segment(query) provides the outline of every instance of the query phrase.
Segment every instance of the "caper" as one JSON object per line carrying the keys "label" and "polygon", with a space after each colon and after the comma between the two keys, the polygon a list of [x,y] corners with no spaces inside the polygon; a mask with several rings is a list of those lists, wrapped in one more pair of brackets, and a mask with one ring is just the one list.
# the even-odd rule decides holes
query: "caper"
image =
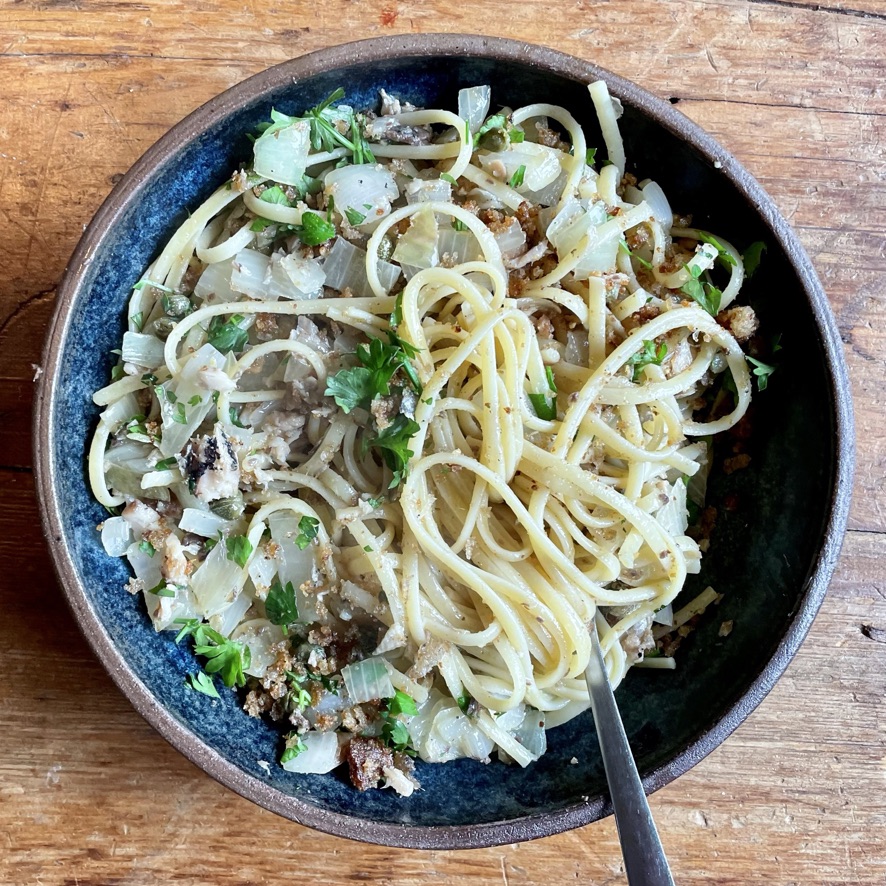
{"label": "caper", "polygon": [[505,150],[508,146],[509,140],[504,130],[500,129],[492,129],[483,135],[480,141],[480,147],[492,151],[500,151]]}
{"label": "caper", "polygon": [[211,512],[224,519],[229,520],[237,519],[242,513],[244,509],[244,503],[242,495],[238,494],[234,496],[218,499],[209,504]]}
{"label": "caper", "polygon": [[154,320],[152,325],[154,334],[163,341],[169,336],[177,321],[169,317],[163,316]]}
{"label": "caper", "polygon": [[394,244],[391,238],[384,236],[379,244],[377,253],[380,260],[386,261],[390,259],[394,250]]}
{"label": "caper", "polygon": [[163,307],[166,314],[171,317],[180,318],[190,313],[192,307],[190,299],[184,295],[172,293],[163,295]]}

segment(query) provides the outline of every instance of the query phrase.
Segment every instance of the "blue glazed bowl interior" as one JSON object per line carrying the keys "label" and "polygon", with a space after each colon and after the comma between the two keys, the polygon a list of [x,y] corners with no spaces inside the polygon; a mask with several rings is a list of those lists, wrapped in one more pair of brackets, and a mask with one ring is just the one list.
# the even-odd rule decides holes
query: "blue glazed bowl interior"
{"label": "blue glazed bowl interior", "polygon": [[[281,748],[280,734],[265,722],[247,717],[233,693],[215,702],[184,687],[184,674],[199,667],[188,648],[175,646],[170,633],[155,634],[139,600],[122,590],[129,573],[122,562],[105,556],[95,529],[106,513],[91,497],[84,473],[85,446],[98,417],[90,393],[106,383],[121,338],[128,290],[184,217],[251,155],[246,134],[268,117],[271,107],[296,114],[343,85],[351,105],[375,108],[380,87],[420,106],[455,107],[459,87],[489,82],[495,104],[513,106],[544,100],[567,106],[586,128],[589,145],[603,147],[585,85],[518,62],[454,56],[450,58],[408,58],[354,65],[285,86],[241,107],[226,110],[210,130],[161,163],[115,225],[104,233],[73,309],[62,353],[51,443],[65,540],[90,602],[128,665],[163,707],[207,745],[244,772],[317,808],[372,821],[412,826],[461,825],[506,821],[566,809],[603,793],[605,780],[589,713],[550,733],[548,754],[529,768],[463,761],[441,765],[417,765],[423,789],[405,801],[390,791],[356,792],[341,775],[306,776],[287,773],[276,764]],[[783,333],[781,359],[767,391],[755,398],[750,468],[728,475],[714,473],[709,497],[720,513],[702,576],[693,577],[686,596],[711,583],[725,599],[680,649],[676,672],[632,671],[617,696],[642,773],[661,769],[711,729],[768,665],[801,601],[827,519],[836,456],[825,350],[795,271],[760,216],[722,173],[679,138],[628,104],[621,122],[631,171],[660,182],[677,210],[743,247],[758,239],[770,248],[744,295],[758,311],[766,334]],[[725,620],[734,620],[733,633],[722,639],[717,630]]]}

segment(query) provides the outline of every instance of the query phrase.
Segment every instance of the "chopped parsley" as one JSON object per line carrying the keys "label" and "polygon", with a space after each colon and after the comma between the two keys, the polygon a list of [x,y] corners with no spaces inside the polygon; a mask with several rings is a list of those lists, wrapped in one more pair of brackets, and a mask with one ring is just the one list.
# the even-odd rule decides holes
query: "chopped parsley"
{"label": "chopped parsley", "polygon": [[129,319],[132,324],[138,332],[142,331],[144,319],[143,312],[138,312],[131,315]]}
{"label": "chopped parsley", "polygon": [[392,329],[396,329],[402,321],[402,309],[403,293],[402,291],[395,297],[395,307],[393,312],[391,313],[389,321]]}
{"label": "chopped parsley", "polygon": [[457,180],[453,176],[448,173],[444,173],[439,174],[439,178],[444,181],[447,182],[453,186],[457,186]]}
{"label": "chopped parsley", "polygon": [[202,397],[198,394],[196,394],[190,398],[188,402],[188,406],[196,406],[202,403]]}
{"label": "chopped parsley", "polygon": [[251,659],[249,647],[242,643],[225,638],[222,634],[196,619],[176,619],[175,623],[184,625],[174,640],[178,644],[185,636],[194,635],[194,652],[208,660],[205,669],[208,674],[219,674],[227,687],[244,686],[246,681],[243,669],[249,666]]}
{"label": "chopped parsley", "polygon": [[122,365],[117,364],[113,367],[111,371],[111,381],[114,382],[121,380],[125,376],[125,372]]}
{"label": "chopped parsley", "polygon": [[521,164],[514,173],[510,179],[509,184],[511,188],[517,188],[523,185],[526,170],[526,166]]}
{"label": "chopped parsley", "polygon": [[415,716],[418,712],[415,702],[409,695],[397,689],[394,697],[388,701],[386,710],[382,712],[384,723],[382,730],[382,740],[395,751],[404,752],[414,756],[415,752],[410,743],[410,737],[406,724],[398,717],[402,715],[409,716]]}
{"label": "chopped parsley", "polygon": [[751,356],[747,356],[747,361],[754,367],[752,371],[757,380],[757,386],[759,391],[765,390],[768,385],[769,376],[775,371],[776,367],[758,360]]}
{"label": "chopped parsley", "polygon": [[207,673],[200,671],[196,674],[188,674],[186,680],[186,684],[191,688],[203,694],[213,698],[220,698],[212,679]]}
{"label": "chopped parsley", "polygon": [[161,579],[161,581],[154,587],[146,591],[149,593],[159,597],[170,598],[174,598],[176,594],[175,589],[168,585],[165,580]]}
{"label": "chopped parsley", "polygon": [[[507,126],[507,118],[502,114],[498,114],[488,117],[480,127],[473,137],[473,144],[475,148],[478,146],[483,136],[488,132],[495,129],[505,130]],[[470,131],[469,126],[466,122],[466,138],[470,141]]]}
{"label": "chopped parsley", "polygon": [[589,148],[586,152],[586,156],[585,161],[587,166],[593,167],[597,151],[597,148]]}
{"label": "chopped parsley", "polygon": [[557,415],[557,389],[553,373],[552,368],[548,365],[545,369],[549,390],[553,392],[554,396],[549,399],[547,395],[543,394],[530,393],[528,396],[535,412],[538,417],[544,420],[551,421],[556,419]]}
{"label": "chopped parsley", "polygon": [[359,212],[351,207],[348,207],[345,211],[345,215],[349,223],[353,226],[357,226],[363,223],[366,219],[366,215]]}
{"label": "chopped parsley", "polygon": [[293,732],[286,736],[286,746],[280,758],[281,765],[294,759],[307,750],[307,746],[298,734]]}
{"label": "chopped parsley", "polygon": [[335,237],[335,228],[333,224],[315,213],[306,211],[302,216],[302,224],[294,228],[295,232],[306,246],[317,246]]}
{"label": "chopped parsley", "polygon": [[177,457],[171,455],[171,457],[158,461],[155,467],[158,470],[167,470],[178,466],[178,462]]}
{"label": "chopped parsley", "polygon": [[187,417],[185,407],[181,402],[175,403],[175,409],[172,415],[172,420],[177,423],[182,424],[187,424]]}
{"label": "chopped parsley", "polygon": [[242,351],[248,340],[248,331],[239,325],[246,319],[241,315],[235,313],[226,321],[217,316],[211,319],[208,330],[208,342],[219,351],[224,354],[234,351]]}
{"label": "chopped parsley", "polygon": [[[409,359],[417,354],[417,350],[410,344],[401,340],[392,332],[388,332],[390,343],[386,344],[380,339],[371,339],[368,348],[363,344],[357,347],[355,355],[362,365],[351,369],[342,370],[329,378],[325,394],[333,397],[337,403],[347,414],[357,407],[368,409],[375,396],[386,396],[390,394],[390,384],[397,371],[402,369],[413,388],[420,394],[421,386]],[[402,312],[400,305],[394,310]]]}
{"label": "chopped parsley", "polygon": [[699,232],[699,237],[703,242],[712,246],[716,249],[720,260],[726,265],[732,267],[736,266],[736,262],[734,258],[718,240],[711,235],[703,232]]}
{"label": "chopped parsley", "polygon": [[385,463],[394,474],[388,488],[393,488],[399,485],[405,477],[407,472],[408,461],[414,454],[408,447],[411,439],[421,427],[414,421],[399,413],[392,423],[382,430],[373,438],[368,441],[367,446],[380,450],[382,458]]}
{"label": "chopped parsley", "polygon": [[143,553],[150,557],[154,556],[156,552],[155,548],[151,542],[145,539],[140,542],[138,546],[139,550]]}
{"label": "chopped parsley", "polygon": [[468,230],[467,226],[462,220],[455,218],[452,222],[452,228],[459,232],[463,232]]}
{"label": "chopped parsley", "polygon": [[237,412],[235,407],[229,407],[229,422],[234,426],[242,429],[246,429],[246,425],[242,424],[239,419],[239,415]]}
{"label": "chopped parsley", "polygon": [[629,247],[625,239],[621,239],[619,242],[619,248],[633,259],[637,261],[640,265],[648,270],[652,270],[652,264],[648,261],[640,256],[635,254]]}
{"label": "chopped parsley", "polygon": [[140,290],[146,286],[152,287],[166,293],[173,293],[174,290],[162,284],[146,279],[142,279],[135,284],[132,288],[135,291]]}
{"label": "chopped parsley", "polygon": [[264,202],[277,205],[291,206],[291,202],[283,190],[278,184],[266,189],[259,195],[259,199]]}
{"label": "chopped parsley", "polygon": [[284,626],[295,623],[300,618],[296,602],[294,589],[292,583],[288,581],[284,587],[279,579],[275,579],[269,591],[265,603],[267,617],[273,624]]}
{"label": "chopped parsley", "polygon": [[229,536],[226,540],[226,552],[227,558],[235,563],[242,568],[245,568],[253,551],[253,545],[246,536]]}
{"label": "chopped parsley", "polygon": [[748,246],[743,255],[743,259],[745,274],[747,278],[751,278],[759,267],[763,254],[767,249],[766,243],[760,241],[756,241]]}
{"label": "chopped parsley", "polygon": [[467,692],[463,692],[456,700],[459,707],[463,713],[467,714],[468,709],[472,698]]}
{"label": "chopped parsley", "polygon": [[645,366],[652,365],[660,365],[666,356],[668,351],[667,344],[662,341],[657,347],[654,341],[644,340],[642,349],[631,356],[627,362],[627,365],[633,366],[633,382],[639,382],[643,375],[642,371]]}
{"label": "chopped parsley", "polygon": [[320,521],[316,518],[308,516],[302,516],[299,521],[298,525],[299,533],[295,540],[295,544],[302,550],[306,549],[312,540],[317,537]]}
{"label": "chopped parsley", "polygon": [[722,291],[710,283],[702,282],[699,278],[702,272],[697,266],[687,266],[691,278],[682,286],[680,291],[687,295],[697,303],[706,311],[714,317],[719,311]]}
{"label": "chopped parsley", "polygon": [[146,387],[153,386],[157,384],[158,380],[157,376],[152,373],[147,373],[141,376],[141,383]]}

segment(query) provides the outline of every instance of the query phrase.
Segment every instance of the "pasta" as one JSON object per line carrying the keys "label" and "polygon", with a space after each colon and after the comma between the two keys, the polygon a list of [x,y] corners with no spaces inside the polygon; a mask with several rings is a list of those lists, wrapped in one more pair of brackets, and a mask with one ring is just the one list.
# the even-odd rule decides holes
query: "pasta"
{"label": "pasta", "polygon": [[[743,257],[731,244],[674,217],[662,188],[626,173],[618,106],[601,81],[589,87],[610,161],[598,169],[579,122],[564,108],[541,103],[490,115],[489,87],[461,90],[458,112],[414,109],[382,93],[382,114],[358,114],[336,94],[298,118],[277,113],[255,140],[254,160],[189,216],[135,286],[115,380],[94,395],[102,411],[88,458],[94,496],[114,514],[99,527],[108,554],[126,557],[135,573],[127,588],[143,597],[155,628],[191,637],[204,669],[188,676],[189,686],[211,697],[224,685],[246,687],[245,710],[289,723],[281,764],[294,772],[327,772],[347,758],[356,787],[389,786],[407,796],[417,785],[411,755],[433,762],[497,754],[525,766],[545,752],[545,732],[589,707],[583,675],[591,652],[589,626],[595,622],[613,687],[632,666],[674,667],[659,639],[681,622],[672,605],[700,564],[700,543],[689,534],[689,509],[703,504],[711,437],[736,425],[751,402],[751,375],[742,345],[758,326],[750,308],[733,306],[745,276]],[[710,589],[691,605],[699,612],[717,596]]]}

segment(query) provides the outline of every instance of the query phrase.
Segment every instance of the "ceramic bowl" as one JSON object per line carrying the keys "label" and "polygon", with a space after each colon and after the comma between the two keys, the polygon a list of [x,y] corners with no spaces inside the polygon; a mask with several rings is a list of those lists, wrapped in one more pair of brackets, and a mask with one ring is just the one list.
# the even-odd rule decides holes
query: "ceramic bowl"
{"label": "ceramic bowl", "polygon": [[[376,39],[323,50],[271,68],[215,98],[182,121],[145,154],[114,189],[82,237],[59,288],[56,311],[47,340],[35,422],[36,460],[45,531],[62,587],[86,637],[117,684],[143,716],[173,745],[220,782],[268,809],[319,830],[360,840],[410,847],[474,847],[526,840],[587,824],[609,813],[603,770],[589,713],[550,733],[548,754],[527,769],[468,761],[418,767],[423,789],[405,801],[390,791],[357,792],[343,777],[290,775],[277,765],[280,734],[268,724],[245,716],[233,692],[214,703],[185,687],[182,674],[197,667],[190,650],[153,630],[139,600],[122,591],[127,566],[104,555],[95,527],[105,512],[91,497],[84,474],[84,448],[98,415],[90,393],[106,383],[122,331],[129,288],[182,219],[250,154],[248,134],[273,108],[296,114],[343,85],[353,106],[375,106],[379,87],[421,106],[454,108],[459,87],[491,83],[495,105],[549,101],[568,107],[585,127],[589,145],[603,146],[585,84],[602,77],[624,105],[623,132],[630,168],[661,183],[676,209],[741,246],[760,239],[769,245],[762,267],[745,291],[767,331],[783,333],[778,369],[765,393],[756,398],[750,468],[711,477],[710,500],[720,512],[710,552],[693,587],[712,584],[725,596],[715,617],[706,618],[679,652],[676,672],[632,671],[617,696],[646,789],[651,792],[682,774],[723,741],[765,696],[797,650],[824,596],[845,527],[853,459],[849,387],[834,318],[807,256],[768,196],[728,152],[666,102],[586,61],[527,44],[473,36],[431,35]],[[728,638],[718,637],[719,625],[729,619],[735,624]]]}

